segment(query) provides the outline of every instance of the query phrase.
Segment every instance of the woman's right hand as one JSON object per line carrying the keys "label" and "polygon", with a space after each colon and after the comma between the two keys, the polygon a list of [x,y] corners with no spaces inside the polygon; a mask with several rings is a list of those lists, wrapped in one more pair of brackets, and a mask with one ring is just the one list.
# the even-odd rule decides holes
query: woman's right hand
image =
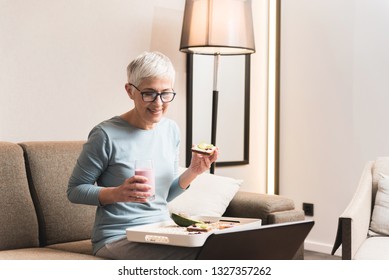
{"label": "woman's right hand", "polygon": [[123,182],[120,186],[114,187],[107,187],[102,189],[99,194],[99,200],[102,205],[112,204],[118,202],[127,202],[144,203],[148,201],[148,197],[153,194],[149,191],[152,189],[147,183],[147,178],[143,176],[138,175],[134,175]]}

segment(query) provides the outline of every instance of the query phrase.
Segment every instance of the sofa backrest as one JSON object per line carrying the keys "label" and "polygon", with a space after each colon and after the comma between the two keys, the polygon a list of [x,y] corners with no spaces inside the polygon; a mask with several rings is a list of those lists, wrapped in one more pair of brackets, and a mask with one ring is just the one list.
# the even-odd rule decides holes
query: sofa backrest
{"label": "sofa backrest", "polygon": [[38,222],[33,202],[30,195],[29,187],[25,170],[25,164],[21,147],[14,143],[0,142],[0,232],[0,250],[5,250],[39,246],[38,231]]}
{"label": "sofa backrest", "polygon": [[93,206],[74,204],[69,201],[66,194],[68,181],[82,148],[83,141],[49,141],[47,142],[24,142],[19,144],[23,149],[26,162],[26,169],[32,196],[37,212],[39,221],[40,245],[43,246],[59,243],[82,240],[90,238],[95,216],[95,207]]}

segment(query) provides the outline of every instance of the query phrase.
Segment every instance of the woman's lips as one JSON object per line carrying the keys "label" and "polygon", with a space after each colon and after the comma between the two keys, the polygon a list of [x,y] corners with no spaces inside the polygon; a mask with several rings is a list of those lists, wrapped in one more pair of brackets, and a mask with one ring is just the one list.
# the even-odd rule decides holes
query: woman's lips
{"label": "woman's lips", "polygon": [[154,109],[148,108],[149,111],[153,114],[160,114],[162,111],[162,109]]}

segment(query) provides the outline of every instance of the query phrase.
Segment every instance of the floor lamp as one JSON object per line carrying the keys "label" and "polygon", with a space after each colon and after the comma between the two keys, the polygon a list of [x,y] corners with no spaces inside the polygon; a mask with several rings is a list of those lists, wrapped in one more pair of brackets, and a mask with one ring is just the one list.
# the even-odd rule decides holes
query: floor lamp
{"label": "floor lamp", "polygon": [[[218,103],[219,93],[217,85],[218,78],[219,60],[220,55],[241,55],[254,53],[255,49],[252,18],[251,0],[186,0],[180,46],[180,51],[188,53],[214,56],[214,69],[213,86],[212,109],[211,143],[216,145],[217,117]],[[211,167],[210,173],[214,174],[215,163]]]}

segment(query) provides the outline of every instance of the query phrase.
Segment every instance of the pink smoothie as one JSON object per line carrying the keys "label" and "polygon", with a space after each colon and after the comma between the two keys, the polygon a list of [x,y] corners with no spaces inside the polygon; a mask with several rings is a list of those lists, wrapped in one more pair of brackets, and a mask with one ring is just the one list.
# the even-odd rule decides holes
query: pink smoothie
{"label": "pink smoothie", "polygon": [[150,198],[149,196],[149,200],[153,200],[155,197],[155,177],[153,169],[135,169],[135,175],[138,175],[143,176],[148,178],[148,180],[149,181],[145,182],[153,188],[150,190],[153,195]]}

